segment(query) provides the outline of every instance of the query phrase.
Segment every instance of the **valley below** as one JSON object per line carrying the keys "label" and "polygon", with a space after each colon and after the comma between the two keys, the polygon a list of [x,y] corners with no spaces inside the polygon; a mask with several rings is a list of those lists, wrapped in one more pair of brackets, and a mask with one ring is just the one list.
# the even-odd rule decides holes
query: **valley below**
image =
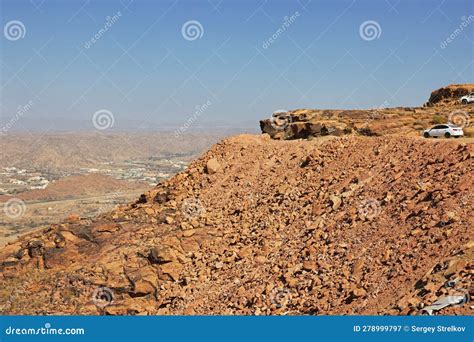
{"label": "valley below", "polygon": [[20,135],[16,134],[0,136],[0,145],[4,147],[0,153],[0,205],[4,208],[0,212],[0,247],[20,234],[66,220],[81,217],[91,218],[111,210],[119,205],[135,201],[143,192],[184,169],[188,163],[206,148],[219,139],[220,135],[216,133],[183,136],[177,139],[170,133],[143,133],[134,136],[124,133],[111,134],[77,133],[59,133],[44,135]]}

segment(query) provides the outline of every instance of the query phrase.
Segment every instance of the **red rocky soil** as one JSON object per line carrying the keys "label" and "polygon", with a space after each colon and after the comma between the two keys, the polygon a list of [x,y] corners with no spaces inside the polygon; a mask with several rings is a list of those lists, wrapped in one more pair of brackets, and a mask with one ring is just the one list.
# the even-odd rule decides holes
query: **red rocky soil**
{"label": "red rocky soil", "polygon": [[[266,136],[241,135],[223,140],[194,162],[184,171],[145,194],[135,203],[99,217],[93,222],[77,218],[22,237],[0,250],[0,314],[272,314],[420,314],[422,308],[447,294],[474,294],[472,282],[474,268],[472,231],[473,223],[474,143],[440,139],[436,140],[399,136],[368,137],[358,136],[326,137],[310,140],[273,140]],[[474,314],[471,302],[461,306],[442,309],[434,314]]]}

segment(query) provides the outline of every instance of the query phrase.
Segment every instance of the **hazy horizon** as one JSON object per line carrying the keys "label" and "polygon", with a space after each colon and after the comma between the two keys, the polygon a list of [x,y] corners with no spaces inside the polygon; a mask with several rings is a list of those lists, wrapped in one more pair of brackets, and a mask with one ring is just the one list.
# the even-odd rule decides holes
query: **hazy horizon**
{"label": "hazy horizon", "polygon": [[39,130],[46,131],[112,129],[137,131],[145,127],[150,129],[211,128],[216,126],[258,128],[258,121],[278,109],[315,108],[355,109],[423,105],[432,90],[453,83],[471,83],[474,78],[474,46],[473,41],[474,3],[466,0],[417,2],[405,1],[261,1],[226,1],[218,2],[164,1],[157,3],[143,1],[92,2],[88,1],[52,2],[34,2],[27,0],[2,0],[1,5],[2,38],[0,62],[0,127],[7,127],[10,132]]}

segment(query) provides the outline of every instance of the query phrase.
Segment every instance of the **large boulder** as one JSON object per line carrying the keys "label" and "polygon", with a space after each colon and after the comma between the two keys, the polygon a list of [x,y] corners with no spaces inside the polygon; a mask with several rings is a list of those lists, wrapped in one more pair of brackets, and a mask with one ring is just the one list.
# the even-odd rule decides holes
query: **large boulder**
{"label": "large boulder", "polygon": [[314,137],[329,135],[342,135],[351,131],[347,124],[338,120],[328,120],[329,117],[335,117],[335,111],[300,110],[299,110],[289,111],[284,116],[280,113],[278,118],[273,117],[269,119],[261,120],[260,125],[262,133],[267,133],[274,139],[284,140],[297,139],[304,139]]}

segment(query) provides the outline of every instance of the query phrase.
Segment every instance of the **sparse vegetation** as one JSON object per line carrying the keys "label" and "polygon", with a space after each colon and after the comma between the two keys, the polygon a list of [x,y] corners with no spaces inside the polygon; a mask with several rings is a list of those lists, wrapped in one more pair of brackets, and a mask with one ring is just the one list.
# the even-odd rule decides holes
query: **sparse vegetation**
{"label": "sparse vegetation", "polygon": [[434,114],[431,120],[431,123],[434,124],[439,124],[444,123],[445,119],[440,115],[436,114],[435,116]]}

